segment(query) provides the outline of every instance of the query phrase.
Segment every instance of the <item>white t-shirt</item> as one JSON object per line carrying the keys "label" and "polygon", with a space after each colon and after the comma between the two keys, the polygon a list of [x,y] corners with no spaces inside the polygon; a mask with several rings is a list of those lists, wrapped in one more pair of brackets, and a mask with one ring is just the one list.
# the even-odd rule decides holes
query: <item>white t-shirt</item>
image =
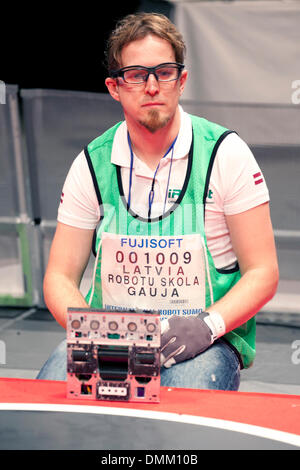
{"label": "white t-shirt", "polygon": [[[231,133],[223,140],[218,149],[212,169],[206,204],[205,231],[210,252],[218,269],[231,267],[236,261],[236,257],[233,251],[225,216],[240,213],[269,201],[269,193],[261,171],[251,151],[245,142],[237,134]],[[83,150],[73,162],[64,184],[61,200],[58,211],[58,221],[71,226],[86,229],[94,229],[98,225],[100,214],[99,205],[92,179]],[[153,202],[151,208],[151,218],[160,215],[172,205],[177,198],[185,179],[189,152],[192,139],[192,128],[190,116],[180,108],[181,125],[172,156],[172,151],[164,158],[160,162],[155,178]],[[148,217],[149,196],[155,171],[151,169],[134,154],[132,174],[131,199],[130,207],[134,212],[143,217]],[[130,168],[130,151],[127,138],[127,128],[125,120],[116,131],[112,149],[111,162],[121,167],[121,173],[124,195],[128,199]]]}

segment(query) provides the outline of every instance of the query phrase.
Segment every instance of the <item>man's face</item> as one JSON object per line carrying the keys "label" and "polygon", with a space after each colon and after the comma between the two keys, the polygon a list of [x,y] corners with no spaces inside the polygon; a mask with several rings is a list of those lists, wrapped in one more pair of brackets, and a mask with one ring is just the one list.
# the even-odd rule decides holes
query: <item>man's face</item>
{"label": "man's face", "polygon": [[[141,126],[147,129],[152,133],[164,127],[174,119],[177,109],[179,98],[183,91],[187,76],[187,72],[184,70],[178,80],[167,82],[158,82],[153,74],[150,74],[146,83],[136,84],[128,84],[124,82],[122,78],[113,79],[108,77],[106,84],[112,97],[121,103],[124,111],[126,121],[130,125]],[[165,40],[153,35],[149,35],[142,39],[131,42],[123,48],[121,56],[122,60],[122,67],[137,65],[151,67],[168,62],[175,62],[175,55],[171,45]]]}

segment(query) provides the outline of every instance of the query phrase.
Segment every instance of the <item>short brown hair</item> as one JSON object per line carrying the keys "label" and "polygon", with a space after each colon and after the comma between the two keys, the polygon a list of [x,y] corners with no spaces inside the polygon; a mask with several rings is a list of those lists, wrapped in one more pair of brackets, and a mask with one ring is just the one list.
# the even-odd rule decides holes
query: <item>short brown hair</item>
{"label": "short brown hair", "polygon": [[176,62],[183,63],[186,49],[182,36],[178,31],[173,23],[164,15],[157,13],[137,13],[128,15],[118,22],[115,28],[112,32],[107,42],[106,57],[106,65],[109,72],[118,69],[122,67],[121,59],[121,55],[123,47],[135,40],[142,39],[148,35],[152,34],[168,41],[174,50]]}

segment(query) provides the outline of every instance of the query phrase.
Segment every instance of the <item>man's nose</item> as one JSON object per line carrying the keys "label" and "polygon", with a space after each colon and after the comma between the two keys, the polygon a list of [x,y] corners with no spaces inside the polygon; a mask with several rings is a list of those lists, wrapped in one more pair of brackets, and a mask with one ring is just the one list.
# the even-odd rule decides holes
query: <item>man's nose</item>
{"label": "man's nose", "polygon": [[154,73],[150,73],[145,84],[145,92],[153,96],[159,92],[159,83]]}

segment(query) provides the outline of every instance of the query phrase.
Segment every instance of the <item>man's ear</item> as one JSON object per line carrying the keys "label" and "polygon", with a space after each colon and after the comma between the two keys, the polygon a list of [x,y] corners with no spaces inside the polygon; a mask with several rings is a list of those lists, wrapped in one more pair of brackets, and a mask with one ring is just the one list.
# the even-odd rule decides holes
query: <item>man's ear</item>
{"label": "man's ear", "polygon": [[183,70],[183,73],[182,71],[179,81],[180,79],[180,94],[181,96],[184,90],[188,75],[188,71],[187,70]]}
{"label": "man's ear", "polygon": [[105,83],[107,87],[110,94],[115,100],[120,101],[118,86],[118,79],[114,79],[110,77],[108,77],[107,79],[106,77]]}

